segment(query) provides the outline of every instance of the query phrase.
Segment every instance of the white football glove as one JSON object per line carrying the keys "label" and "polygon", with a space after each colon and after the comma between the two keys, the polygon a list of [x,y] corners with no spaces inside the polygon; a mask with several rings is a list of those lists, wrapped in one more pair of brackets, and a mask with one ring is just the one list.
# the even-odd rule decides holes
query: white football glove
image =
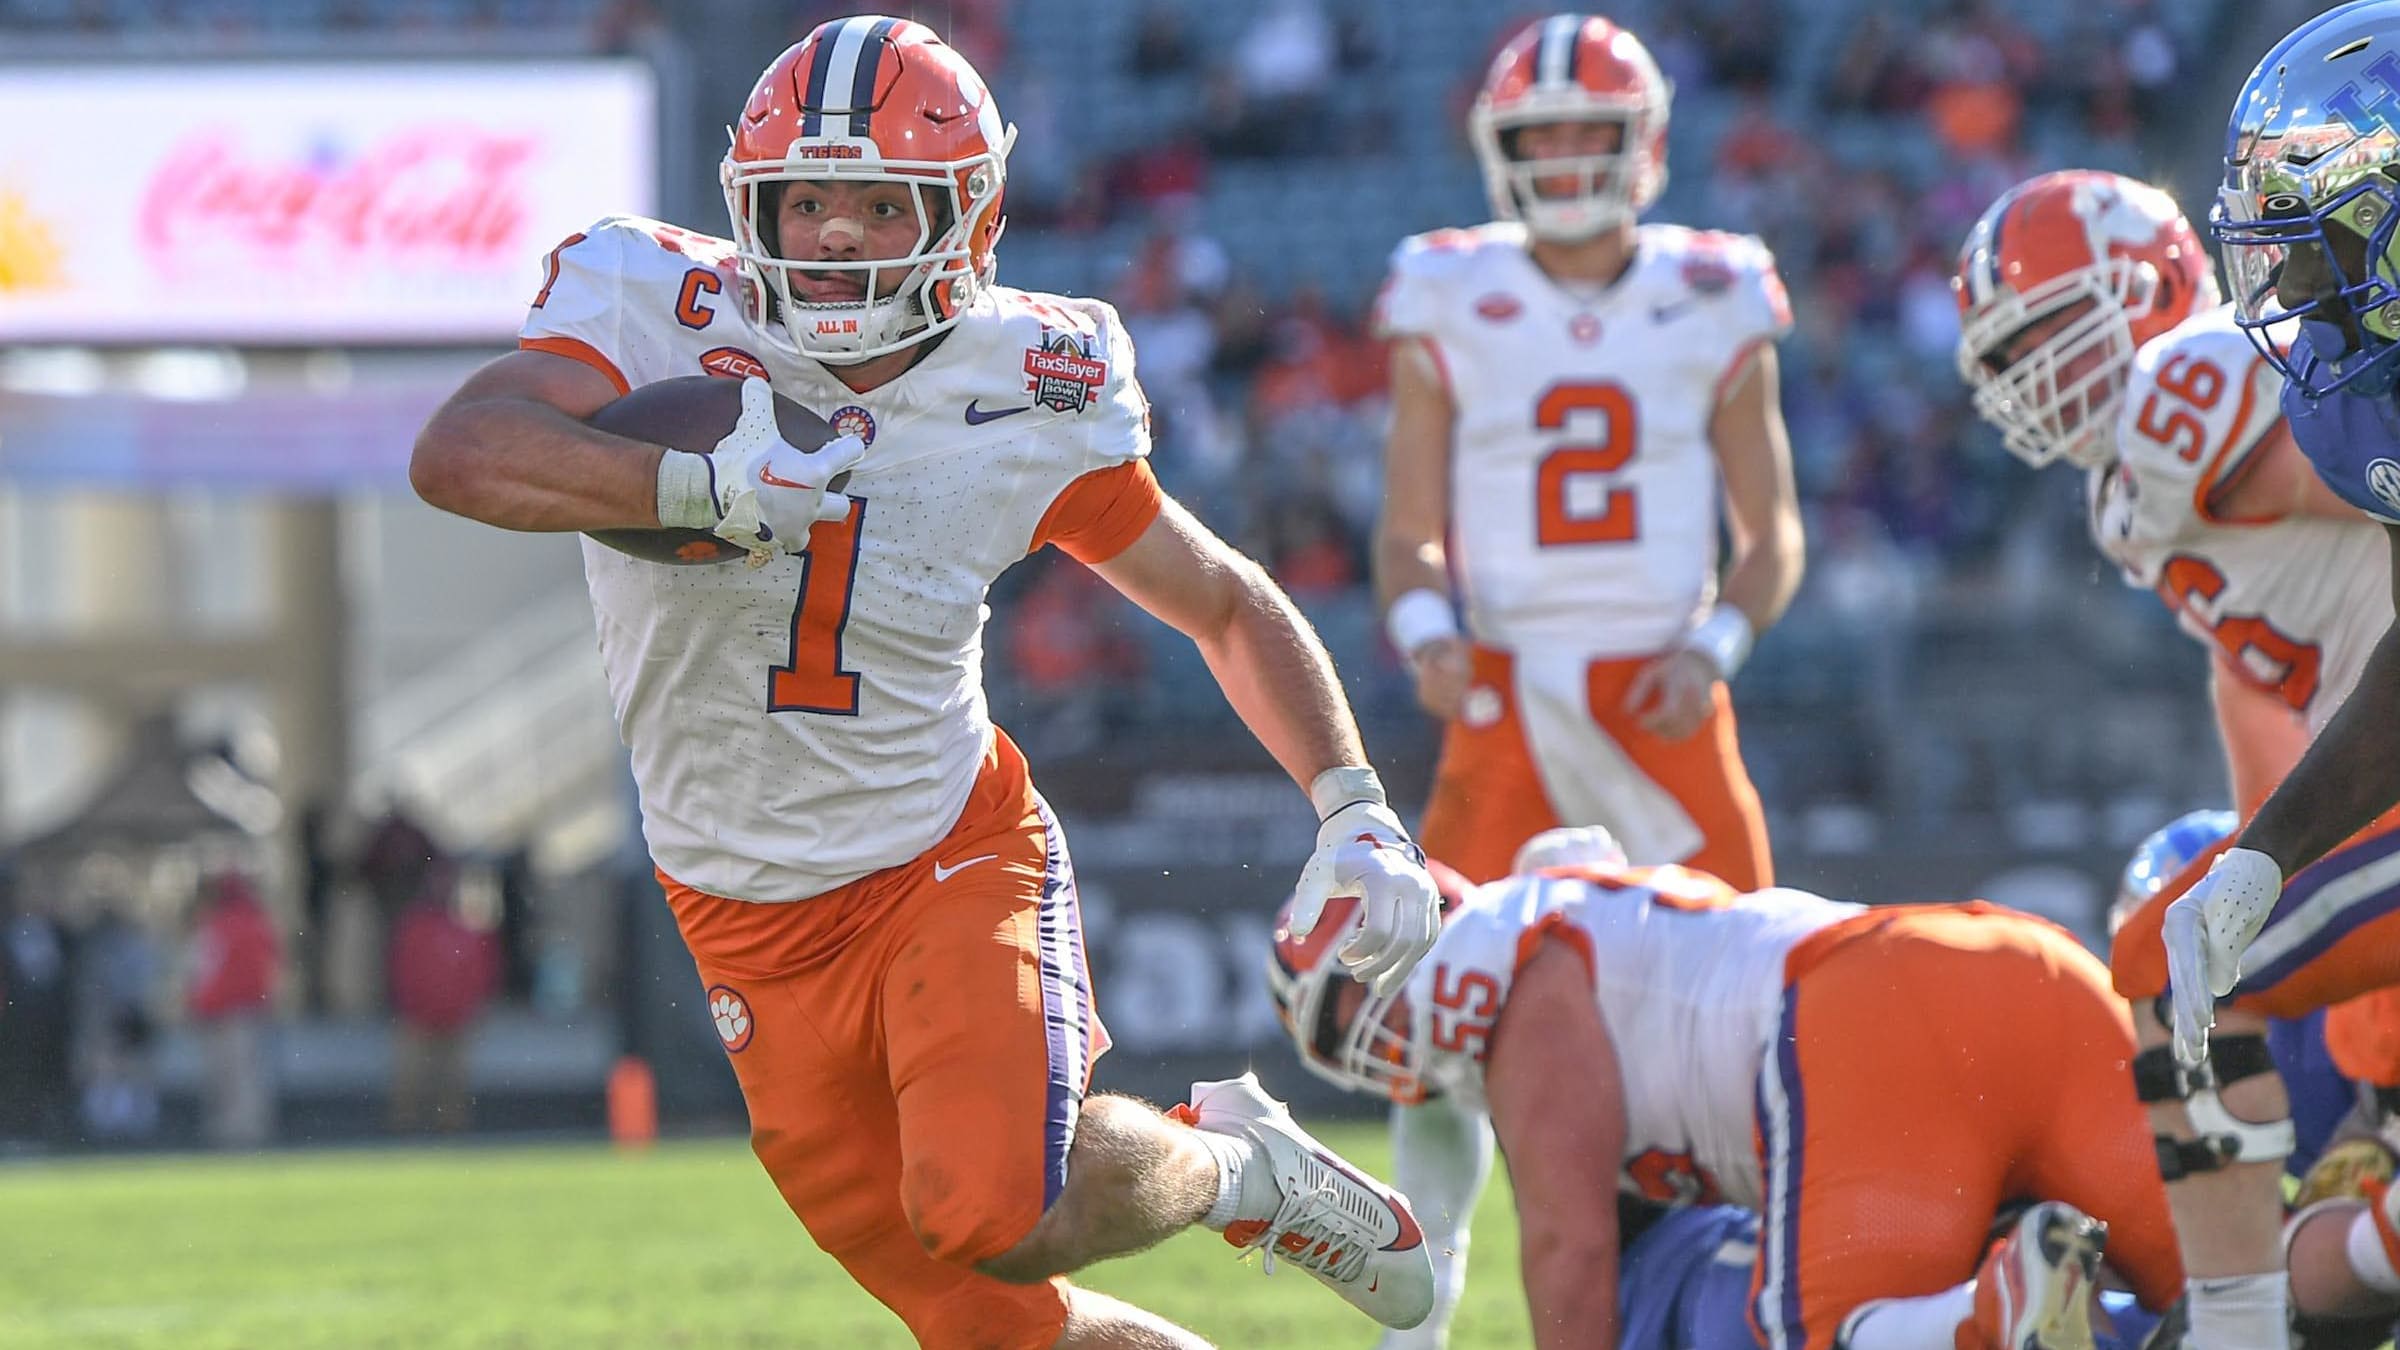
{"label": "white football glove", "polygon": [[2169,906],[2163,918],[2163,933],[2172,984],[2174,1055],[2186,1067],[2198,1066],[2205,1059],[2216,999],[2229,994],[2240,979],[2242,956],[2262,928],[2282,892],[2283,876],[2277,861],[2260,851],[2236,847],[2220,855],[2202,878]]}
{"label": "white football glove", "polygon": [[1335,896],[1360,897],[1361,924],[1357,934],[1335,953],[1346,972],[1381,996],[1395,993],[1433,945],[1439,930],[1439,895],[1420,850],[1383,800],[1381,785],[1370,769],[1338,768],[1321,775],[1311,794],[1321,810],[1334,803],[1319,825],[1317,849],[1303,868],[1287,918],[1288,931],[1297,939],[1314,930],[1328,901]]}
{"label": "white football glove", "polygon": [[847,495],[827,489],[834,478],[855,466],[864,455],[864,443],[856,436],[840,436],[811,451],[800,451],[783,440],[775,416],[773,391],[767,380],[754,376],[742,380],[742,416],[711,454],[713,504],[718,515],[711,532],[750,552],[753,567],[764,562],[776,551],[795,553],[805,551],[813,524],[845,519],[852,505]]}

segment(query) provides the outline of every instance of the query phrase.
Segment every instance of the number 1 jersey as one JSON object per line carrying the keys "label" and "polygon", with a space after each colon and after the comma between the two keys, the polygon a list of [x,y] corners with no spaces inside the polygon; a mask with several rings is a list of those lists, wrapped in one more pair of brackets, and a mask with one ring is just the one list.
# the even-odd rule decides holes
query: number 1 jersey
{"label": "number 1 jersey", "polygon": [[1769,251],[1756,238],[1657,224],[1639,226],[1633,259],[1614,283],[1582,289],[1553,280],[1533,263],[1521,225],[1496,223],[1411,237],[1399,245],[1376,313],[1382,334],[1426,339],[1441,367],[1456,411],[1450,473],[1451,552],[1471,632],[1484,645],[1516,651],[1540,643],[1596,658],[1647,656],[1673,645],[1715,599],[1720,479],[1708,428],[1721,398],[1758,343],[1779,340],[1792,326],[1788,303]]}
{"label": "number 1 jersey", "polygon": [[639,789],[646,840],[659,867],[685,886],[750,902],[802,900],[918,856],[942,838],[962,812],[994,735],[981,682],[987,587],[1005,568],[1047,542],[1089,562],[1115,556],[1155,520],[1162,499],[1147,466],[1147,408],[1133,375],[1133,350],[1113,309],[1104,304],[990,287],[914,368],[870,393],[854,393],[818,363],[788,356],[744,321],[728,242],[636,218],[608,218],[559,246],[520,337],[520,346],[582,360],[625,388],[687,374],[756,375],[868,447],[844,489],[856,504],[849,520],[816,527],[805,554],[778,554],[766,567],[653,565],[585,540],[585,565],[609,687]]}

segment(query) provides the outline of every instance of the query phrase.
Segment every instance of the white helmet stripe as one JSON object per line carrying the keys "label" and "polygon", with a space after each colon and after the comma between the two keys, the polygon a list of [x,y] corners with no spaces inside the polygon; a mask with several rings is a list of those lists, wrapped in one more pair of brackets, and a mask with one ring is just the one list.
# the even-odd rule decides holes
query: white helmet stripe
{"label": "white helmet stripe", "polygon": [[[837,109],[847,112],[855,106],[852,95],[858,81],[858,69],[862,54],[869,51],[868,39],[878,24],[888,22],[873,14],[846,19],[834,40],[825,83],[823,106],[829,110]],[[841,134],[856,135],[858,119],[854,116],[846,121]]]}
{"label": "white helmet stripe", "polygon": [[1574,56],[1586,18],[1578,14],[1559,14],[1545,21],[1539,44],[1536,65],[1536,87],[1547,88],[1571,83],[1573,79]]}

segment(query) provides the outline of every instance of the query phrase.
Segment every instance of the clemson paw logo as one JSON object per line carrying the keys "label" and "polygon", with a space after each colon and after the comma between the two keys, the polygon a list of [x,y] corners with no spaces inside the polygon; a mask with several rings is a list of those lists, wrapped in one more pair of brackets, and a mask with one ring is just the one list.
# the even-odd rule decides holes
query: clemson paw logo
{"label": "clemson paw logo", "polygon": [[708,1010],[716,1030],[728,1053],[739,1053],[748,1046],[754,1034],[755,1024],[750,1007],[739,993],[727,986],[717,985],[707,990]]}

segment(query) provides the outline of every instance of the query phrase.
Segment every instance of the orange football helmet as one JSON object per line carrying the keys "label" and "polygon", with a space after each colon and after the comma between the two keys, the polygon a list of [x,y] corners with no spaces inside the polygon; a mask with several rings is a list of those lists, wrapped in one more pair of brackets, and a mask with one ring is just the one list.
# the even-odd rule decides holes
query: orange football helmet
{"label": "orange football helmet", "polygon": [[2061,458],[2088,469],[2112,462],[2114,421],[2136,352],[2143,343],[2220,302],[2213,271],[2195,231],[2166,192],[2116,174],[2069,169],[2037,176],[2007,191],[1984,212],[1964,243],[1952,285],[1963,316],[1955,360],[1980,415],[2002,432],[2009,452],[2037,467]]}
{"label": "orange football helmet", "polygon": [[[1562,14],[1533,22],[1508,42],[1494,59],[1469,118],[1470,137],[1481,165],[1493,211],[1499,219],[1521,221],[1535,238],[1565,242],[1584,239],[1630,221],[1654,203],[1666,184],[1666,139],[1672,88],[1642,44],[1630,33],[1597,16]],[[1517,155],[1517,133],[1534,124],[1610,121],[1624,128],[1617,151],[1534,160]],[[1570,196],[1543,195],[1536,182],[1572,178],[1578,187]]]}
{"label": "orange football helmet", "polygon": [[[866,14],[822,24],[776,59],[759,78],[734,128],[721,172],[749,318],[767,340],[816,360],[845,365],[902,349],[956,323],[992,275],[1009,145],[1013,138],[982,79],[967,61],[922,23]],[[900,258],[806,262],[810,270],[864,272],[864,298],[837,304],[797,298],[775,244],[776,183],[891,181],[909,186],[919,206],[919,234],[915,247]],[[901,274],[896,289],[884,284],[893,273]]]}
{"label": "orange football helmet", "polygon": [[[1293,1041],[1304,1066],[1320,1078],[1346,1089],[1410,1104],[1426,1099],[1422,1076],[1427,1052],[1402,990],[1380,996],[1365,988],[1361,1003],[1346,1020],[1341,1014],[1339,988],[1350,982],[1335,955],[1357,924],[1360,901],[1356,896],[1335,896],[1327,901],[1316,926],[1306,938],[1295,938],[1288,930],[1289,900],[1279,914],[1267,971],[1268,984],[1281,1021]],[[1463,901],[1472,886],[1463,875],[1436,860],[1426,860],[1436,884],[1445,918]]]}

